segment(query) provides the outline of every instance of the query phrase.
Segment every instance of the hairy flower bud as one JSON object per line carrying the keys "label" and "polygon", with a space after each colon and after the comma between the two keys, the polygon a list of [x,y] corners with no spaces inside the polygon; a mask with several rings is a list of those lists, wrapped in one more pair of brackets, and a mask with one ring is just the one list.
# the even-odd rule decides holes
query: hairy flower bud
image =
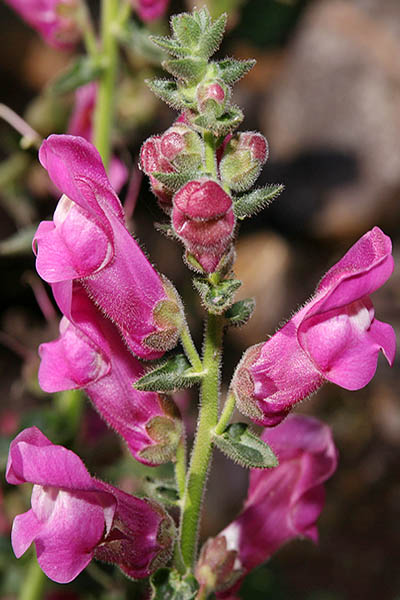
{"label": "hairy flower bud", "polygon": [[222,257],[228,252],[232,240],[235,224],[235,219],[232,208],[232,199],[222,188],[218,183],[207,178],[202,178],[190,182],[184,186],[174,195],[173,202],[172,222],[176,234],[180,237],[189,253],[193,255],[206,272],[214,272]]}
{"label": "hairy flower bud", "polygon": [[168,210],[171,206],[173,193],[164,185],[157,180],[152,174],[155,172],[170,173],[175,171],[174,167],[168,159],[161,153],[161,136],[152,136],[143,143],[140,153],[140,168],[150,177],[151,190],[159,200],[161,208]]}
{"label": "hairy flower bud", "polygon": [[249,348],[245,353],[234,374],[232,385],[240,411],[264,426],[274,426],[284,418],[296,402],[303,400],[320,387],[326,380],[349,390],[361,389],[373,378],[376,369],[379,351],[383,353],[391,366],[394,360],[396,340],[394,330],[390,325],[376,320],[369,295],[385,283],[393,271],[393,259],[391,255],[391,240],[376,226],[361,238],[345,255],[341,260],[328,271],[319,284],[314,295],[284,326],[265,342]]}
{"label": "hairy flower bud", "polygon": [[171,127],[161,136],[160,145],[160,149],[163,156],[178,170],[186,170],[193,169],[198,170],[202,165],[204,153],[204,144],[198,134],[184,123],[177,123]]}
{"label": "hairy flower bud", "polygon": [[80,0],[5,0],[10,6],[20,14],[22,18],[41,34],[47,43],[52,46],[59,49],[67,49],[71,48],[78,42],[81,35],[80,28],[76,16],[78,10],[80,10]]}
{"label": "hairy flower bud", "polygon": [[236,191],[245,191],[252,187],[260,174],[263,165],[266,161],[268,157],[268,145],[266,139],[260,133],[252,132],[242,132],[233,136],[226,145],[219,167],[222,180],[232,189]]}
{"label": "hairy flower bud", "polygon": [[230,95],[230,90],[228,86],[221,81],[213,81],[215,82],[200,83],[196,91],[196,97],[198,110],[201,114],[205,113],[209,113],[218,118],[225,112]]}

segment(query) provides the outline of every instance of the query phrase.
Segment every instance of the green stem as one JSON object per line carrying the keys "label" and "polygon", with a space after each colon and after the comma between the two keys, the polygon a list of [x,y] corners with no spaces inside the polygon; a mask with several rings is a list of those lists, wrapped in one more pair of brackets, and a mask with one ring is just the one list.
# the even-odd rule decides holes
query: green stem
{"label": "green stem", "polygon": [[205,164],[207,172],[213,177],[217,177],[217,169],[215,151],[215,139],[214,135],[210,132],[205,132],[203,136],[205,144]]}
{"label": "green stem", "polygon": [[105,168],[108,168],[111,151],[111,138],[114,119],[114,98],[118,65],[118,47],[114,29],[119,9],[119,0],[102,0],[101,17],[102,57],[104,64],[104,68],[99,80],[99,88],[97,98],[97,102],[94,119],[94,142],[102,158]]}
{"label": "green stem", "polygon": [[83,2],[79,5],[79,9],[77,17],[80,25],[80,28],[83,34],[83,38],[86,50],[88,54],[94,58],[97,58],[99,51],[94,29],[89,10],[85,2]]}
{"label": "green stem", "polygon": [[221,316],[209,314],[205,336],[203,367],[206,373],[202,383],[198,426],[190,463],[183,503],[180,538],[182,557],[187,567],[191,568],[197,553],[197,543],[201,506],[212,453],[212,432],[218,421],[219,377],[223,327],[224,320]]}
{"label": "green stem", "polygon": [[43,596],[44,589],[47,579],[40,567],[34,554],[31,557],[27,573],[24,578],[23,584],[21,587],[19,595],[19,600],[40,600]]}
{"label": "green stem", "polygon": [[215,434],[220,435],[224,432],[229,422],[235,408],[236,399],[233,393],[230,393],[225,403],[222,413],[218,422],[214,430]]}
{"label": "green stem", "polygon": [[203,372],[203,365],[199,355],[192,339],[190,331],[186,322],[181,334],[180,338],[184,350],[193,368],[198,372]]}
{"label": "green stem", "polygon": [[182,500],[185,491],[186,475],[186,444],[183,436],[178,446],[176,456],[175,470],[175,474],[178,490],[179,496]]}

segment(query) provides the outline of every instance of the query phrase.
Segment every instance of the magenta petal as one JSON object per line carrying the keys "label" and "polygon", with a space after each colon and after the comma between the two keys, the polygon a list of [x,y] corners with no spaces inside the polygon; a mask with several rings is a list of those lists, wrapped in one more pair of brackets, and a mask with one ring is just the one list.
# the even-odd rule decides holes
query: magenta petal
{"label": "magenta petal", "polygon": [[41,363],[39,369],[39,383],[42,389],[49,393],[70,389],[85,388],[91,383],[105,376],[111,367],[106,359],[97,348],[90,344],[90,340],[84,336],[78,334],[77,330],[64,318],[61,322],[61,337],[53,342],[42,344],[39,348]]}
{"label": "magenta petal", "polygon": [[15,516],[11,533],[11,542],[14,553],[17,558],[21,557],[29,547],[41,530],[43,525],[37,518],[31,509],[25,513]]}
{"label": "magenta petal", "polygon": [[311,394],[322,384],[321,374],[300,346],[297,339],[296,322],[298,315],[290,321],[270,339],[263,345],[258,359],[248,368],[254,383],[254,396],[258,401],[258,405],[261,412],[257,422],[266,426],[276,425],[287,413],[288,407]]}
{"label": "magenta petal", "polygon": [[[46,231],[38,230],[35,236],[35,242],[37,246],[37,256],[36,267],[39,275],[49,283],[88,276],[93,274],[108,262],[112,255],[112,246],[105,232],[86,216],[82,211],[72,204],[64,218],[63,222],[51,230]],[[63,200],[64,196],[59,203],[59,207]]]}
{"label": "magenta petal", "polygon": [[112,211],[123,223],[123,209],[108,179],[99,154],[95,147],[82,137],[65,135],[52,135],[43,142],[39,151],[39,158],[41,163],[48,171],[50,177],[57,187],[74,202],[91,213],[106,225],[106,221],[103,210]]}
{"label": "magenta petal", "polygon": [[392,247],[390,238],[383,233],[378,227],[374,227],[352,246],[342,259],[328,271],[317,287],[315,300],[310,303],[307,317],[341,307],[367,296],[375,291],[385,283],[392,273],[394,264],[391,254]]}
{"label": "magenta petal", "polygon": [[8,483],[16,485],[24,483],[28,480],[25,478],[22,458],[19,452],[14,452],[20,442],[24,442],[33,446],[40,447],[49,446],[53,444],[50,441],[37,427],[34,426],[21,431],[11,443],[8,458],[6,472],[6,479]]}
{"label": "magenta petal", "polygon": [[[38,561],[41,567],[48,577],[59,583],[67,583],[73,580],[87,565],[93,557],[94,549],[103,537],[104,529],[104,511],[99,501],[97,492],[71,492],[49,487],[44,488],[35,486],[38,492],[32,494],[32,508],[36,514],[41,514],[44,522],[43,528],[35,539]],[[106,494],[114,502],[112,495]]]}

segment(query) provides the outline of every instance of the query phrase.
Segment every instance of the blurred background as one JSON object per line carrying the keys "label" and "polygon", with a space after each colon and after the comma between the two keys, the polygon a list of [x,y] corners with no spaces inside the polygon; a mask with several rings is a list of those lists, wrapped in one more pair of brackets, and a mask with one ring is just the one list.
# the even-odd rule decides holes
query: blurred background
{"label": "blurred background", "polygon": [[[283,183],[286,190],[271,207],[242,225],[235,274],[244,282],[237,298],[256,297],[256,313],[246,327],[228,331],[223,379],[228,385],[234,366],[247,346],[261,341],[311,295],[322,274],[366,231],[377,224],[393,239],[395,262],[400,256],[400,5],[397,0],[208,0],[212,14],[229,13],[228,33],[218,55],[257,59],[257,65],[235,88],[235,100],[246,115],[241,130],[260,130],[268,139],[271,154],[258,184]],[[331,425],[340,453],[339,469],[327,486],[327,502],[320,521],[320,545],[300,540],[288,544],[265,566],[248,576],[240,595],[249,600],[400,600],[400,446],[399,361],[391,369],[380,359],[376,376],[366,388],[352,394],[330,384],[295,410],[320,417]],[[19,134],[0,121],[0,393],[0,462],[4,468],[10,441],[20,429],[35,423],[55,442],[68,444],[80,454],[92,472],[120,483],[133,492],[144,469],[132,465],[116,437],[108,431],[88,405],[74,402],[69,393],[52,398],[39,390],[37,382],[37,344],[56,338],[58,317],[36,275],[29,241],[39,221],[52,215],[57,198],[37,160],[35,149],[21,150]],[[145,180],[134,169],[141,143],[151,134],[163,132],[177,116],[148,92],[142,80],[158,72],[158,53],[150,50],[138,24],[138,31],[124,51],[125,63],[118,89],[118,120],[115,141],[118,154],[133,175],[120,194],[133,207],[136,187],[141,186],[131,226],[158,268],[174,281],[193,314],[191,325],[199,345],[202,332],[202,310],[191,286],[190,275],[181,260],[181,248],[155,231],[153,224],[163,218]],[[72,61],[74,54],[53,50],[10,9],[1,2],[0,100],[21,115],[43,136],[67,130],[74,94],[51,94],[48,86]],[[217,453],[208,489],[202,537],[216,535],[238,512],[245,495],[247,474]],[[15,599],[27,560],[15,561],[9,543],[11,517],[27,508],[28,496],[2,482],[0,490],[0,597]],[[143,588],[134,584],[105,592],[99,582],[109,574],[101,565],[67,586],[48,585],[47,599],[121,598],[128,588],[130,598],[143,598]],[[389,322],[400,332],[400,273],[398,268],[386,285],[373,296],[378,319]],[[194,426],[195,398],[185,393],[178,399],[193,430]],[[171,2],[169,14],[201,5],[201,1]],[[167,33],[167,21],[152,25],[153,30]],[[70,433],[79,422],[78,435]],[[95,15],[97,2],[90,3]]]}

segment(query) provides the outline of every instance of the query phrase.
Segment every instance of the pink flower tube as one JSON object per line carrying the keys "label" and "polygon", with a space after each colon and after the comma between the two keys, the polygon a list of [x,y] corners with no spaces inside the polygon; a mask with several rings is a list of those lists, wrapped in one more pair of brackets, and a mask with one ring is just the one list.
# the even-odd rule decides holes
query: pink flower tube
{"label": "pink flower tube", "polygon": [[235,372],[232,384],[239,410],[258,423],[267,426],[274,426],[283,419],[295,403],[305,398],[315,391],[327,380],[349,390],[356,390],[365,386],[372,378],[376,370],[378,354],[382,351],[389,363],[393,364],[395,353],[395,334],[391,326],[376,319],[369,295],[385,283],[393,271],[393,259],[391,255],[391,239],[376,227],[363,236],[323,278],[317,288],[314,296],[268,341],[249,348],[245,353]]}
{"label": "pink flower tube", "polygon": [[65,315],[71,303],[72,286],[74,281],[79,281],[104,314],[114,322],[131,351],[142,358],[149,359],[157,358],[176,345],[182,322],[180,302],[171,284],[159,276],[125,226],[122,206],[110,184],[98,153],[94,146],[82,138],[65,135],[53,135],[43,142],[39,154],[40,161],[48,171],[51,179],[64,194],[59,201],[52,221],[45,221],[40,224],[34,238],[34,249],[37,255],[36,265],[39,276],[52,285],[55,298]]}
{"label": "pink flower tube", "polygon": [[169,4],[169,0],[135,0],[134,5],[136,8],[140,19],[146,22],[152,21],[157,19],[163,16],[166,12]]}
{"label": "pink flower tube", "polygon": [[31,510],[15,517],[11,535],[12,546],[17,558],[23,555],[31,543],[35,543],[39,565],[49,578],[59,583],[69,583],[89,564],[93,557],[115,563],[129,576],[135,578],[144,578],[169,559],[174,537],[174,527],[170,518],[161,507],[150,501],[131,496],[110,485],[91,477],[80,458],[62,446],[54,445],[34,426],[21,432],[11,443],[6,473],[8,483],[16,485],[28,482],[33,484]]}
{"label": "pink flower tube", "polygon": [[[69,121],[67,134],[75,136],[80,136],[91,142],[93,138],[93,118],[97,95],[98,87],[97,82],[91,82],[75,90],[75,105]],[[118,193],[126,182],[128,178],[128,172],[124,163],[115,156],[112,156],[110,161],[109,170],[109,177],[111,185]]]}
{"label": "pink flower tube", "polygon": [[313,418],[293,414],[284,423],[273,429],[264,431],[261,438],[270,445],[279,459],[279,466],[269,470],[251,470],[248,495],[242,513],[215,538],[208,540],[202,550],[196,572],[199,582],[208,589],[217,591],[217,597],[230,598],[240,585],[239,581],[250,571],[267,560],[286,542],[297,537],[304,537],[316,542],[318,538],[316,523],[324,504],[325,494],[324,483],[334,472],[337,466],[337,454],[330,428]]}
{"label": "pink flower tube", "polygon": [[81,35],[75,14],[79,9],[80,0],[5,0],[24,20],[40,33],[48,44],[59,49],[68,49],[73,47],[78,41]]}
{"label": "pink flower tube", "polygon": [[75,282],[70,309],[60,323],[60,336],[57,340],[41,345],[39,349],[41,360],[39,371],[39,383],[43,390],[50,393],[69,389],[84,388],[96,409],[109,425],[125,440],[132,455],[141,462],[153,466],[173,459],[182,434],[182,425],[178,410],[169,398],[153,392],[145,392],[134,389],[133,385],[145,372],[143,366],[127,349],[113,324],[101,314],[87,296],[80,284]]}

